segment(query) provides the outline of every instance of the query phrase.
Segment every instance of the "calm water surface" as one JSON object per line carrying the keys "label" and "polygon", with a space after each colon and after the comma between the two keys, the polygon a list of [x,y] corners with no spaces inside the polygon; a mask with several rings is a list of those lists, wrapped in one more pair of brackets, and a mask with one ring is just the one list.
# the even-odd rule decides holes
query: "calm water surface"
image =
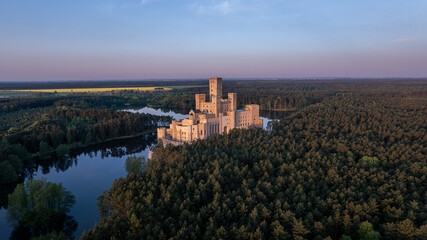
{"label": "calm water surface", "polygon": [[[74,235],[79,236],[85,230],[92,228],[100,219],[97,206],[97,199],[102,193],[110,188],[114,180],[127,175],[124,167],[125,161],[128,156],[145,156],[147,159],[148,149],[157,142],[155,134],[148,134],[148,135],[136,138],[112,141],[83,149],[71,153],[71,159],[60,162],[59,163],[54,160],[50,163],[38,166],[33,175],[34,179],[44,178],[51,182],[60,183],[76,197],[76,203],[69,214],[77,221],[79,225],[77,230]],[[162,116],[171,116],[178,120],[185,119],[188,115],[182,113],[190,110],[180,110],[179,112],[170,110],[164,111],[147,107],[136,110],[125,110],[130,112],[147,113]],[[8,239],[13,229],[8,224],[6,220],[6,209],[0,209],[0,239]],[[262,117],[264,120],[264,129],[267,129],[267,124],[270,119],[266,117]],[[262,116],[270,116],[269,114],[260,112]]]}
{"label": "calm water surface", "polygon": [[[105,143],[95,146],[103,149],[86,149],[86,152],[80,153],[59,166],[39,166],[37,170],[33,175],[34,179],[44,178],[51,182],[60,183],[76,197],[76,203],[68,215],[73,216],[79,225],[77,230],[74,235],[79,236],[83,231],[92,228],[95,222],[100,220],[97,207],[97,198],[106,190],[110,188],[114,180],[127,175],[124,166],[125,161],[128,156],[143,156],[147,157],[147,152],[150,146],[155,143],[156,139],[155,135],[151,136],[147,136],[114,142],[109,143],[124,145],[122,147],[118,146],[110,147],[106,148]],[[13,229],[7,224],[5,217],[7,211],[3,208],[0,212],[0,239],[7,239]],[[138,149],[130,148],[125,147],[126,141],[141,142],[144,146]]]}

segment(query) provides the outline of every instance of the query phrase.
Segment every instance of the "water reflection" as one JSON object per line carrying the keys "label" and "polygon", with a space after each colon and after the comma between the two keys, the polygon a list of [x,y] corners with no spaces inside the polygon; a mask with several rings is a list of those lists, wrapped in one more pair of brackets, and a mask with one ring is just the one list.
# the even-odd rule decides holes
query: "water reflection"
{"label": "water reflection", "polygon": [[[3,183],[1,184],[0,185],[0,209],[5,208],[6,208],[8,199],[8,194],[12,192],[14,192],[13,191],[18,183]],[[23,181],[24,180],[20,181],[23,182]]]}
{"label": "water reflection", "polygon": [[11,239],[30,239],[41,236],[49,236],[49,238],[56,238],[59,236],[66,238],[71,238],[73,234],[77,229],[78,225],[77,221],[72,217],[67,214],[75,203],[75,197],[71,192],[67,190],[60,184],[49,182],[44,179],[36,180],[29,179],[23,184],[19,184],[9,198],[8,209],[8,223],[15,227],[11,235]]}
{"label": "water reflection", "polygon": [[[35,179],[43,177],[52,182],[62,183],[64,186],[75,194],[77,202],[71,211],[71,214],[80,225],[74,235],[79,236],[84,230],[88,230],[93,227],[94,223],[99,220],[99,215],[97,207],[97,199],[104,191],[109,189],[115,179],[127,176],[124,165],[127,156],[137,155],[147,157],[147,151],[149,147],[156,143],[156,133],[150,133],[142,136],[131,138],[114,140],[70,151],[70,157],[65,159],[57,158],[54,153],[50,159],[45,160],[35,159],[36,164],[33,168],[28,170],[26,177]],[[7,205],[8,194],[12,193],[18,183],[12,184],[0,184],[0,236],[11,236],[12,228],[6,223],[6,210],[1,208],[5,208]],[[22,178],[21,183],[26,180]],[[26,229],[20,229],[21,232]]]}
{"label": "water reflection", "polygon": [[49,225],[45,226],[44,229],[34,229],[27,226],[23,224],[20,224],[14,228],[9,239],[14,240],[19,240],[32,239],[37,236],[44,235],[50,237],[46,239],[60,239],[61,235],[68,239],[72,239],[73,233],[78,229],[78,224],[74,217],[62,214],[55,217],[48,219],[52,221],[50,221]]}
{"label": "water reflection", "polygon": [[110,141],[87,147],[76,150],[70,153],[70,156],[74,158],[82,154],[86,154],[93,157],[94,156],[96,157],[98,153],[102,159],[108,157],[120,157],[140,152],[144,150],[148,147],[152,145],[156,140],[156,133],[150,133],[142,136],[132,138],[120,139]]}
{"label": "water reflection", "polygon": [[43,174],[48,174],[54,168],[56,172],[65,171],[72,166],[78,166],[78,157],[82,155],[87,156],[91,158],[99,157],[102,159],[110,157],[114,157],[119,158],[123,156],[134,154],[143,151],[147,148],[151,146],[156,140],[156,133],[150,133],[142,136],[130,138],[113,140],[106,142],[104,142],[70,151],[69,158],[63,159],[59,158],[53,153],[51,158],[47,160],[37,160],[38,166]]}

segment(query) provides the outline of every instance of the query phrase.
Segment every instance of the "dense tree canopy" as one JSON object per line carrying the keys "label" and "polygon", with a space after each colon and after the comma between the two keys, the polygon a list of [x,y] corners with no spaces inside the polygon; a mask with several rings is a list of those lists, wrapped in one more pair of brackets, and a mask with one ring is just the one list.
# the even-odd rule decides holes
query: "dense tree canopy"
{"label": "dense tree canopy", "polygon": [[275,123],[273,131],[269,132],[260,129],[234,130],[227,135],[214,137],[182,147],[169,147],[156,149],[156,156],[149,162],[142,176],[132,175],[116,180],[111,188],[100,197],[98,205],[102,220],[94,229],[83,235],[83,239],[103,239],[112,237],[119,239],[220,239],[325,239],[378,239],[379,234],[384,239],[427,239],[427,99],[423,98],[384,95],[361,91],[339,94],[326,98],[320,103],[309,106]]}

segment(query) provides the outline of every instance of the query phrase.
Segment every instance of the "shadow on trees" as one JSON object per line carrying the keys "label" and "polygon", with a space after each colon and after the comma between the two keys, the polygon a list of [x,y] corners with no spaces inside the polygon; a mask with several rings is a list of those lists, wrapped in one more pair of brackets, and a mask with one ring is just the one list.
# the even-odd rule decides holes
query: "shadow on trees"
{"label": "shadow on trees", "polygon": [[9,223],[14,229],[11,235],[11,239],[32,239],[36,237],[40,237],[50,239],[63,239],[72,237],[72,234],[77,230],[78,224],[73,217],[67,215],[70,211],[72,207],[76,202],[75,197],[72,193],[64,188],[61,183],[55,183],[46,181],[46,179],[40,179],[36,180],[30,179],[22,183],[17,185],[12,194],[8,194],[8,209],[6,218]]}
{"label": "shadow on trees", "polygon": [[[48,214],[49,218],[45,217],[49,221],[45,221],[41,224],[38,224],[38,228],[33,228],[22,222],[16,227],[12,231],[10,239],[13,240],[22,240],[31,239],[37,236],[49,235],[48,236],[54,239],[58,239],[62,236],[66,237],[72,237],[73,233],[77,230],[78,224],[74,217],[63,214],[56,213],[54,214]],[[33,216],[31,221],[40,221],[37,216]]]}

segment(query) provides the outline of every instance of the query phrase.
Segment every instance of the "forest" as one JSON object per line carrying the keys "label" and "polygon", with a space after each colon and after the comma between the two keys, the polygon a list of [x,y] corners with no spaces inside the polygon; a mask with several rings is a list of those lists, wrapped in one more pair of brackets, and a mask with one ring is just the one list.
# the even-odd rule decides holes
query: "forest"
{"label": "forest", "polygon": [[60,158],[66,158],[69,154],[69,149],[78,148],[122,137],[130,137],[152,132],[161,124],[166,124],[171,121],[170,117],[163,117],[115,110],[116,104],[123,103],[123,99],[112,97],[93,96],[95,97],[55,97],[33,98],[13,98],[1,100],[0,135],[0,183],[11,183],[25,178],[28,169],[33,168],[37,160],[50,159],[53,153]]}
{"label": "forest", "polygon": [[[226,135],[218,136],[181,147],[156,148],[154,158],[147,162],[142,173],[131,173],[126,177],[115,180],[110,189],[99,198],[98,205],[101,221],[91,230],[81,235],[82,239],[256,239],[427,239],[427,81],[391,81],[351,81],[295,84],[297,89],[307,88],[306,96],[321,96],[318,100],[275,122],[271,132],[259,129],[241,130],[236,129]],[[281,84],[284,89],[288,88],[287,84]]]}

